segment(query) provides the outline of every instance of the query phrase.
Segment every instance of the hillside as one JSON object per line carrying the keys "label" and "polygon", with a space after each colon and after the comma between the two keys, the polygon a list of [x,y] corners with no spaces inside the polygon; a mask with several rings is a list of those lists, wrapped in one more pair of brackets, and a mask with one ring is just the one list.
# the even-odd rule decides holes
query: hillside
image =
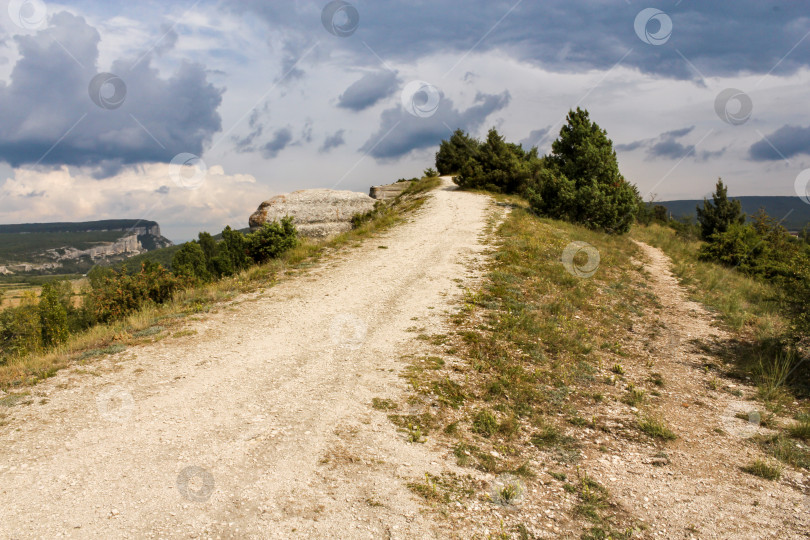
{"label": "hillside", "polygon": [[130,219],[67,223],[40,223],[0,225],[0,275],[15,275],[82,273],[96,264],[122,261],[129,257],[172,245],[171,241],[162,236],[157,222],[144,220]]}
{"label": "hillside", "polygon": [[[744,212],[750,216],[757,212],[760,208],[764,208],[768,214],[778,220],[784,219],[781,224],[790,231],[797,231],[803,229],[810,221],[810,206],[797,197],[779,196],[742,196],[729,198],[740,201]],[[672,214],[674,218],[688,217],[695,218],[696,214],[696,207],[703,204],[703,199],[699,200],[681,200],[665,201],[655,203],[666,207]]]}

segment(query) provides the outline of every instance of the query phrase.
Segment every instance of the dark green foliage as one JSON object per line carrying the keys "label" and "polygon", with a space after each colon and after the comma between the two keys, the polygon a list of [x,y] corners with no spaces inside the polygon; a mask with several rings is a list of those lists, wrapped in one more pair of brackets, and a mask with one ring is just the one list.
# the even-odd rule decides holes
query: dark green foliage
{"label": "dark green foliage", "polygon": [[665,206],[661,205],[656,205],[652,207],[653,219],[659,222],[664,223],[669,222],[668,210]]}
{"label": "dark green foliage", "polygon": [[172,265],[173,272],[177,275],[205,282],[212,279],[203,249],[197,242],[193,241],[184,244],[180,250],[173,256]]}
{"label": "dark green foliage", "polygon": [[538,158],[536,147],[526,152],[521,146],[506,142],[502,136],[494,128],[489,131],[486,141],[479,147],[476,155],[467,159],[460,169],[460,174],[454,180],[461,188],[478,189],[483,189],[496,192],[511,193],[522,193],[525,188],[538,173],[542,167],[542,161]]}
{"label": "dark green foliage", "polygon": [[218,253],[213,262],[214,269],[218,276],[230,276],[248,268],[252,262],[248,253],[248,246],[245,237],[238,231],[232,230],[229,225],[222,232],[222,240],[218,246]]}
{"label": "dark green foliage", "polygon": [[254,232],[250,233],[247,237],[248,252],[255,262],[262,263],[277,257],[287,250],[296,246],[298,242],[297,231],[291,217],[282,218],[281,222],[275,221],[271,223],[265,223],[261,228]]}
{"label": "dark green foliage", "polygon": [[436,156],[436,167],[441,175],[445,175],[459,173],[468,160],[475,157],[478,153],[480,144],[478,140],[470,136],[461,129],[457,129],[450,138],[449,140],[442,142]]}
{"label": "dark green foliage", "polygon": [[[775,220],[768,216],[762,208],[753,218],[752,223],[742,225],[736,217],[728,224],[725,231],[712,233],[708,242],[701,247],[699,255],[700,260],[715,261],[735,268],[739,271],[775,284],[782,292],[782,300],[793,321],[791,332],[793,338],[800,340],[810,334],[810,316],[806,307],[810,304],[810,246],[799,239],[793,237]],[[725,189],[722,189],[722,197],[725,198]]]}
{"label": "dark green foliage", "polygon": [[552,154],[545,159],[545,166],[529,195],[531,206],[538,214],[582,224],[590,228],[603,230],[609,233],[624,233],[628,231],[637,213],[641,202],[637,189],[626,181],[620,173],[612,141],[607,137],[606,132],[590,119],[587,111],[578,108],[567,115],[567,123],[561,130],[559,138],[552,144]]}
{"label": "dark green foliage", "polygon": [[713,260],[729,266],[736,267],[742,271],[753,272],[764,247],[763,240],[752,226],[735,223],[728,226],[724,232],[715,232],[708,238],[709,242],[701,247],[699,258],[703,260]]}
{"label": "dark green foliage", "polygon": [[38,307],[42,338],[42,343],[47,347],[55,346],[67,340],[69,331],[68,314],[64,301],[60,296],[64,296],[64,292],[60,290],[59,285],[49,284],[45,284],[42,289]]}
{"label": "dark green foliage", "polygon": [[119,319],[137,310],[149,302],[157,304],[163,303],[171,299],[175,291],[179,290],[187,284],[188,280],[175,275],[156,263],[146,262],[139,273],[129,275],[123,268],[119,271],[113,271],[102,276],[88,291],[86,299],[86,307],[92,314],[95,320],[101,323]]}
{"label": "dark green foliage", "polygon": [[732,224],[744,224],[746,215],[742,213],[741,202],[734,200],[729,200],[727,196],[727,188],[722,181],[722,179],[718,179],[715,192],[712,195],[712,201],[704,199],[703,208],[697,207],[697,220],[701,227],[701,238],[708,241],[715,233],[723,233],[727,231]]}
{"label": "dark green foliage", "polygon": [[432,168],[428,168],[423,171],[423,176],[429,178],[439,177],[439,172]]}
{"label": "dark green foliage", "polygon": [[174,256],[172,263],[172,269],[175,274],[195,279],[202,282],[206,282],[233,275],[249,267],[252,261],[249,255],[249,239],[239,232],[227,226],[220,235],[223,240],[219,241],[207,232],[199,232],[198,241],[187,242]]}
{"label": "dark green foliage", "polygon": [[33,298],[27,298],[20,306],[13,308],[8,308],[0,312],[0,344],[2,348],[0,356],[0,361],[10,356],[22,356],[40,350],[42,346],[42,334],[38,306]]}

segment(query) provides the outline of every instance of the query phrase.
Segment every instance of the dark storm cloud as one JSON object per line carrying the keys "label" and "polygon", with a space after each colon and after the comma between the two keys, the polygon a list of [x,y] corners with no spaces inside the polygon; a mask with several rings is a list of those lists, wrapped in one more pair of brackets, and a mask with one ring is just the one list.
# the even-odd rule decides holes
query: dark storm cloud
{"label": "dark storm cloud", "polygon": [[264,158],[269,159],[275,158],[284,149],[291,143],[293,138],[291,130],[288,128],[281,128],[275,132],[270,141],[269,141],[261,147],[261,153]]}
{"label": "dark storm cloud", "polygon": [[529,149],[533,147],[538,147],[545,141],[549,138],[550,130],[552,126],[548,126],[541,129],[531,131],[528,137],[520,141],[520,145],[525,149]]}
{"label": "dark storm cloud", "polygon": [[424,118],[412,115],[400,106],[382,111],[381,124],[377,132],[368,139],[361,149],[378,160],[395,160],[414,150],[438,146],[442,139],[448,138],[456,128],[471,132],[482,125],[489,115],[506,107],[511,99],[510,92],[506,91],[500,94],[478,94],[474,105],[463,111],[456,110],[452,101],[447,98],[442,98],[434,115]]}
{"label": "dark storm cloud", "polygon": [[[11,84],[0,83],[0,159],[15,167],[27,164],[88,166],[96,169],[96,176],[115,174],[123,165],[147,162],[167,162],[182,151],[200,155],[205,143],[222,127],[218,112],[222,91],[207,83],[205,67],[183,61],[169,79],[162,79],[151,65],[149,54],[140,61],[118,59],[109,69],[126,84],[126,98],[119,108],[105,109],[93,103],[88,91],[89,83],[97,74],[99,33],[82,18],[65,12],[53,14],[48,28],[36,34],[14,36],[21,57],[11,72]],[[168,35],[163,50],[172,45],[174,37]]]}
{"label": "dark storm cloud", "polygon": [[805,127],[785,125],[756,143],[749,148],[749,158],[754,161],[773,161],[790,158],[802,154],[810,155],[810,127]]}
{"label": "dark storm cloud", "polygon": [[333,149],[341,146],[345,144],[344,135],[344,130],[341,129],[335,133],[326,137],[323,144],[319,150],[322,154],[328,152]]}
{"label": "dark storm cloud", "polygon": [[721,156],[726,152],[725,148],[716,151],[698,150],[695,145],[684,143],[678,140],[694,132],[695,126],[683,128],[666,132],[654,138],[640,140],[625,144],[618,144],[614,146],[617,151],[630,152],[641,148],[646,149],[647,161],[660,158],[676,160],[692,156],[695,160],[702,161]]}
{"label": "dark storm cloud", "polygon": [[[554,71],[572,71],[586,68],[609,69],[632,48],[621,64],[668,78],[700,78],[681,56],[685,56],[706,76],[731,75],[745,72],[764,73],[789,74],[810,63],[810,40],[797,45],[806,34],[810,15],[804,2],[779,2],[756,0],[736,0],[730,10],[728,2],[713,1],[666,3],[659,6],[671,18],[673,29],[670,39],[661,46],[646,44],[635,34],[634,21],[644,4],[603,0],[552,0],[545,2],[479,2],[474,7],[462,8],[457,1],[439,0],[415,4],[404,0],[380,2],[353,2],[360,13],[359,29],[349,38],[331,37],[321,26],[319,6],[289,3],[279,4],[258,0],[244,0],[229,9],[253,12],[274,28],[295,29],[303,34],[321,37],[326,48],[351,48],[357,63],[378,64],[377,57],[412,60],[438,52],[503,50],[519,59],[534,62]],[[458,66],[460,78],[470,68],[469,60]],[[652,22],[649,31],[656,32],[656,23]]]}
{"label": "dark storm cloud", "polygon": [[382,69],[381,71],[369,72],[348,87],[339,98],[338,103],[338,107],[349,109],[355,111],[362,111],[374,105],[381,100],[393,94],[396,90],[398,86],[398,82],[396,73]]}

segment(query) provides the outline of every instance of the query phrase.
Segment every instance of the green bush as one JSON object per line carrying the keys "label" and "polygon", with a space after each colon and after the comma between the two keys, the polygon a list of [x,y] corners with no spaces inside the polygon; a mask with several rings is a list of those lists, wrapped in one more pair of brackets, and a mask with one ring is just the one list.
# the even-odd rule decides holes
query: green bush
{"label": "green bush", "polygon": [[2,358],[6,359],[10,356],[22,356],[42,349],[42,335],[39,310],[35,299],[32,295],[25,298],[20,306],[5,309],[0,312],[0,345],[2,345]]}
{"label": "green bush", "polygon": [[526,187],[539,172],[543,165],[542,160],[538,158],[536,147],[526,152],[521,146],[506,142],[502,136],[494,128],[489,131],[486,141],[480,146],[476,155],[469,158],[462,166],[459,175],[453,179],[461,188],[482,189],[496,192],[511,193],[523,193]]}
{"label": "green bush", "polygon": [[247,235],[247,244],[248,252],[255,262],[262,263],[279,256],[285,251],[296,246],[298,243],[297,231],[293,222],[292,218],[288,216],[282,219],[281,222],[275,221],[271,223],[266,223],[259,229]]}
{"label": "green bush", "polygon": [[749,273],[757,273],[757,260],[761,255],[764,248],[763,239],[752,226],[743,224],[734,223],[729,225],[726,230],[722,232],[718,231],[710,235],[709,242],[701,246],[698,259],[719,262],[725,265],[736,267],[740,270]]}
{"label": "green bush", "polygon": [[423,171],[423,176],[429,178],[434,178],[439,176],[439,172],[432,168],[428,168]]}
{"label": "green bush", "polygon": [[459,173],[468,160],[475,157],[478,153],[480,142],[460,129],[457,129],[448,141],[442,141],[435,160],[436,168],[440,174],[445,175]]}
{"label": "green bush", "polygon": [[203,249],[200,244],[195,241],[185,242],[180,250],[176,252],[172,260],[172,270],[176,275],[202,282],[209,282],[212,278]]}
{"label": "green bush", "polygon": [[67,340],[69,333],[68,313],[65,305],[60,297],[60,286],[49,283],[46,283],[42,288],[38,307],[42,338],[42,342],[44,346],[49,347],[57,345]]}
{"label": "green bush", "polygon": [[95,321],[104,322],[120,319],[131,313],[136,311],[149,302],[156,304],[161,304],[171,299],[174,293],[187,285],[189,281],[183,277],[173,274],[157,263],[146,261],[142,266],[141,271],[135,274],[129,274],[123,269],[106,274],[91,287],[86,296],[86,307],[92,314]]}

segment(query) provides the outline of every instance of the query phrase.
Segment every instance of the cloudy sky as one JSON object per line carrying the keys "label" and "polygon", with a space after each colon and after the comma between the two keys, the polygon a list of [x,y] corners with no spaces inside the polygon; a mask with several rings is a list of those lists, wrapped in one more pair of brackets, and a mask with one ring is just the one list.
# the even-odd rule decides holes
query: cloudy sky
{"label": "cloudy sky", "polygon": [[218,232],[226,223],[240,228],[262,200],[290,190],[318,187],[367,191],[368,186],[417,175],[431,164],[439,142],[460,127],[480,137],[493,125],[510,140],[548,152],[569,108],[584,106],[615,142],[622,172],[646,197],[661,200],[704,197],[721,175],[735,195],[796,195],[796,176],[810,166],[810,9],[805,2],[725,1],[552,0],[424,1],[197,1],[105,0],[62,3],[33,0],[0,0],[0,223],[89,220],[123,217],[156,219],[171,240],[184,241],[202,229]]}

